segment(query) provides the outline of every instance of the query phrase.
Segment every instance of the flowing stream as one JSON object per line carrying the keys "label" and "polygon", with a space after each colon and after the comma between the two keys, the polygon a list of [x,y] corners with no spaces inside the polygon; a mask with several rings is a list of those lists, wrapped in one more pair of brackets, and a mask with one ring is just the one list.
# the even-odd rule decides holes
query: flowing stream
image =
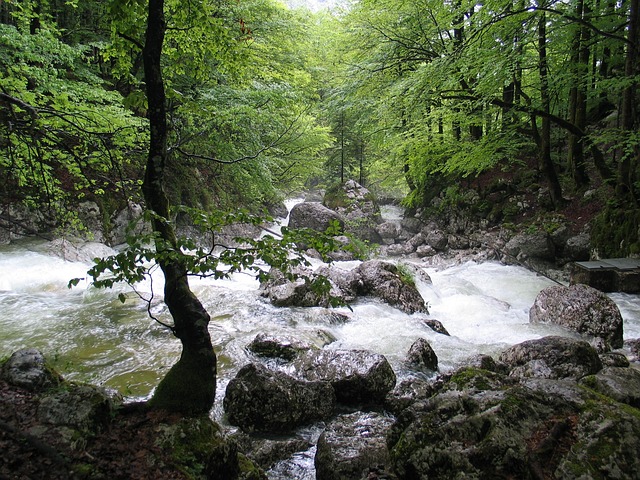
{"label": "flowing stream", "polygon": [[[426,269],[433,284],[419,284],[420,291],[429,305],[430,317],[441,321],[452,336],[439,335],[423,324],[424,316],[405,314],[376,300],[364,299],[338,311],[348,316],[350,321],[337,323],[330,310],[322,308],[275,308],[259,295],[257,280],[240,273],[229,280],[195,280],[191,286],[212,316],[210,329],[219,361],[218,397],[212,416],[223,423],[222,399],[226,384],[245,363],[252,360],[244,347],[260,332],[303,340],[320,346],[332,341],[327,348],[364,348],[386,355],[399,377],[410,375],[402,366],[407,350],[418,337],[427,338],[438,356],[441,371],[449,370],[479,352],[496,355],[507,346],[551,334],[570,335],[559,327],[529,324],[528,311],[539,291],[554,283],[523,268],[489,262],[481,264],[468,263],[440,270]],[[145,304],[124,286],[109,290],[98,290],[85,283],[71,290],[67,288],[68,279],[84,276],[89,265],[65,261],[49,253],[45,242],[27,240],[0,247],[0,359],[21,348],[32,347],[40,349],[67,379],[89,382],[118,390],[127,398],[145,398],[179,355],[179,342],[166,330],[148,317]],[[625,338],[640,338],[640,297],[636,295],[612,294],[625,319]],[[168,319],[166,310],[158,303],[153,312],[161,319]],[[383,213],[387,219],[399,219],[398,210],[388,209]],[[152,285],[157,293],[163,291],[159,277]],[[358,262],[340,262],[340,268],[353,268]],[[128,301],[123,304],[117,299],[120,292],[126,293]],[[150,285],[139,285],[141,292],[150,291]]]}

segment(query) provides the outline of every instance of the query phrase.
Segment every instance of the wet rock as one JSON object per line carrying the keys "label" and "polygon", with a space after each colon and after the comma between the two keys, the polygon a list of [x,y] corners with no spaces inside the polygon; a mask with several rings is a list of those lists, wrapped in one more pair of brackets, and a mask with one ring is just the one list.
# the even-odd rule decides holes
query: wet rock
{"label": "wet rock", "polygon": [[245,431],[286,432],[302,425],[329,417],[334,410],[336,398],[334,390],[329,382],[317,380],[303,380],[292,377],[282,372],[270,370],[258,364],[249,364],[244,366],[228,384],[223,403],[224,409],[231,424],[236,425]]}
{"label": "wet rock", "polygon": [[370,471],[384,470],[389,462],[389,455],[386,444],[386,436],[394,421],[393,418],[376,413],[367,413],[358,412],[350,414],[340,415],[330,422],[318,440],[317,451],[315,456],[316,480],[366,479]]}
{"label": "wet rock", "polygon": [[640,362],[640,339],[629,339],[624,342],[624,347],[629,349],[631,355],[630,356],[629,360],[636,363]]}
{"label": "wet rock", "polygon": [[434,250],[438,251],[442,251],[446,249],[448,244],[448,236],[443,232],[439,230],[431,230],[429,231],[424,231],[425,239],[427,245],[431,246]]}
{"label": "wet rock", "polygon": [[386,358],[379,354],[363,350],[328,350],[310,351],[300,354],[293,363],[290,372],[294,375],[309,381],[315,381],[328,382],[333,386],[338,402],[352,405],[381,403],[388,392],[395,386],[396,376]]}
{"label": "wet rock", "polygon": [[422,322],[430,328],[437,333],[444,334],[442,335],[450,336],[450,335],[444,326],[439,320],[435,319],[426,319]]}
{"label": "wet rock", "polygon": [[259,466],[264,469],[268,469],[278,462],[285,460],[296,452],[301,452],[309,449],[312,445],[305,439],[295,436],[291,437],[273,438],[270,436],[261,436],[251,435],[240,432],[233,435],[233,440],[237,443],[240,450]]}
{"label": "wet rock", "polygon": [[400,233],[400,228],[398,224],[394,222],[385,222],[376,226],[376,230],[378,234],[383,240],[384,243],[392,244],[399,237]]}
{"label": "wet rock", "polygon": [[570,261],[586,261],[590,259],[590,254],[591,244],[590,235],[587,233],[581,233],[581,234],[571,237],[565,243],[563,250],[563,256]]}
{"label": "wet rock", "polygon": [[127,207],[116,213],[111,220],[112,229],[106,235],[109,245],[120,245],[126,242],[127,235],[135,235],[149,231],[149,225],[142,220],[142,215],[144,210],[141,205],[134,203],[129,203]]}
{"label": "wet rock", "polygon": [[404,256],[409,255],[416,250],[410,243],[406,242],[407,243],[398,243],[390,245],[386,248],[386,255],[394,257],[397,256]]}
{"label": "wet rock", "polygon": [[314,348],[310,345],[293,339],[282,339],[263,333],[259,333],[247,347],[248,350],[257,355],[268,358],[278,358],[289,361],[294,359],[300,352]]}
{"label": "wet rock", "polygon": [[433,371],[438,371],[438,359],[435,352],[427,340],[423,338],[418,338],[411,346],[407,355],[407,362],[414,367],[423,368]]}
{"label": "wet rock", "polygon": [[433,256],[437,254],[437,252],[434,248],[429,245],[422,245],[416,249],[416,252],[417,256],[421,258]]}
{"label": "wet rock", "polygon": [[71,262],[75,262],[92,263],[95,258],[101,258],[116,254],[116,251],[104,244],[96,242],[85,242],[81,240],[73,241],[63,238],[51,241],[47,246],[47,250],[52,254]]}
{"label": "wet rock", "polygon": [[274,269],[270,270],[268,280],[260,284],[261,296],[268,298],[273,305],[281,307],[300,307],[329,306],[332,298],[338,299],[344,302],[352,301],[354,298],[344,294],[344,292],[327,277],[332,286],[329,295],[320,295],[312,287],[311,282],[317,279],[319,275],[330,274],[330,270],[316,273],[308,269],[300,267],[293,272],[299,278],[294,281],[288,280],[281,271]]}
{"label": "wet rock", "polygon": [[51,369],[46,363],[45,359],[41,352],[35,349],[30,348],[16,351],[9,358],[2,366],[0,372],[0,376],[9,383],[27,390],[37,392],[46,390],[60,385],[62,381],[62,377]]}
{"label": "wet rock", "polygon": [[357,293],[360,295],[372,295],[381,299],[390,305],[410,314],[418,312],[428,313],[424,300],[416,288],[401,278],[398,267],[391,263],[378,260],[372,260],[363,263],[354,270],[357,277]]}
{"label": "wet rock", "polygon": [[503,374],[504,366],[497,363],[492,356],[483,354],[478,354],[464,362],[465,366],[485,370],[492,372],[499,372]]}
{"label": "wet rock", "polygon": [[416,234],[421,231],[424,226],[423,222],[417,218],[411,217],[404,217],[401,221],[401,228],[412,234]]}
{"label": "wet rock", "polygon": [[[509,383],[505,377],[495,374],[491,382],[485,383],[486,372],[468,370],[460,375],[466,385],[480,385],[486,388],[470,389],[458,383],[455,388],[446,388],[424,401],[414,403],[398,419],[388,437],[392,464],[399,478],[451,479],[456,478],[613,478],[631,478],[639,467],[640,461],[637,455],[637,439],[640,432],[640,417],[615,403],[608,401],[568,380],[531,379],[521,383]],[[460,382],[454,374],[450,382]]]}
{"label": "wet rock", "polygon": [[441,389],[444,383],[442,377],[437,377],[432,380],[426,380],[418,378],[404,380],[391,391],[385,399],[384,408],[395,416],[399,416],[405,410],[416,402],[425,401]]}
{"label": "wet rock", "polygon": [[640,371],[634,368],[620,367],[606,367],[596,374],[581,378],[580,383],[590,388],[619,402],[627,404],[636,408],[640,408]]}
{"label": "wet rock", "polygon": [[521,261],[532,258],[547,260],[554,260],[555,256],[555,247],[549,235],[545,232],[538,232],[534,233],[521,233],[516,235],[505,245],[504,249],[511,257]]}
{"label": "wet rock", "polygon": [[578,378],[597,373],[602,367],[597,351],[587,342],[570,338],[555,336],[550,336],[524,342],[509,348],[502,353],[499,359],[509,367],[511,377],[531,377],[556,379],[563,378]]}
{"label": "wet rock", "polygon": [[289,222],[289,227],[294,228],[309,228],[319,232],[323,232],[327,230],[332,222],[337,221],[343,229],[344,227],[344,218],[336,212],[326,207],[322,203],[316,202],[303,202],[295,205],[291,210]]}
{"label": "wet rock", "polygon": [[610,298],[600,291],[586,285],[578,284],[569,286],[554,286],[546,288],[539,293],[529,312],[529,319],[531,323],[551,323],[562,326],[576,332],[602,339],[608,347],[614,349],[623,347],[623,320],[617,305]]}
{"label": "wet rock", "polygon": [[629,367],[630,363],[626,356],[619,352],[607,352],[609,353],[600,354],[599,356],[604,367]]}
{"label": "wet rock", "polygon": [[40,421],[50,425],[67,427],[83,432],[97,432],[106,426],[112,418],[119,403],[112,398],[107,392],[97,387],[86,385],[66,384],[64,389],[57,390],[48,394],[42,398],[38,407],[37,416]]}

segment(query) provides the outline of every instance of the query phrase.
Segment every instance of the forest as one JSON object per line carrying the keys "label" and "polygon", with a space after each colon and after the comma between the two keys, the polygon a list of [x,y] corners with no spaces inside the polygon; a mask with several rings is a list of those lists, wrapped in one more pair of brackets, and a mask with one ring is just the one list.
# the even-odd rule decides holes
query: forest
{"label": "forest", "polygon": [[[352,177],[376,192],[402,198],[407,207],[426,206],[436,195],[450,195],[482,173],[493,170],[521,172],[546,186],[548,210],[560,208],[566,199],[603,186],[607,202],[600,219],[604,230],[623,230],[628,238],[617,239],[618,255],[636,253],[638,218],[638,6],[636,0],[618,2],[605,0],[448,2],[391,0],[361,1],[314,13],[273,0],[235,2],[165,2],[166,37],[160,51],[167,121],[165,189],[172,204],[206,209],[229,209],[240,204],[256,211],[304,188],[325,187]],[[62,230],[82,228],[73,214],[79,201],[95,200],[107,214],[129,201],[139,201],[150,132],[150,109],[143,63],[145,43],[146,1],[4,1],[0,7],[1,37],[0,86],[2,198],[5,209],[16,203],[45,211]]]}
{"label": "forest", "polygon": [[[25,215],[38,219],[37,231],[60,237],[91,237],[78,212],[87,201],[98,206],[104,230],[110,229],[114,214],[131,205],[143,205],[150,232],[128,238],[129,246],[101,260],[87,273],[95,287],[110,287],[120,280],[133,285],[150,275],[145,262],[153,261],[164,277],[163,298],[172,323],[158,322],[182,342],[179,360],[169,368],[143,408],[206,416],[215,402],[218,362],[209,331],[211,317],[189,284],[190,276],[220,278],[243,269],[262,274],[254,265],[259,260],[282,270],[289,281],[305,258],[289,254],[296,244],[333,248],[323,235],[283,231],[280,240],[268,236],[214,255],[216,245],[205,247],[178,235],[179,225],[192,224],[210,231],[229,221],[261,225],[268,211],[300,192],[331,189],[353,179],[379,197],[397,202],[413,215],[436,210],[441,216],[470,205],[469,189],[505,192],[507,197],[519,189],[534,195],[540,217],[569,214],[565,206],[597,201],[590,227],[592,250],[613,258],[640,255],[640,76],[639,0],[410,0],[351,0],[317,12],[272,0],[4,0],[0,6],[0,229],[15,229]],[[473,198],[470,212],[496,225],[535,230],[541,226],[528,218],[517,227],[509,208],[483,196]],[[313,286],[327,294],[327,279]]]}

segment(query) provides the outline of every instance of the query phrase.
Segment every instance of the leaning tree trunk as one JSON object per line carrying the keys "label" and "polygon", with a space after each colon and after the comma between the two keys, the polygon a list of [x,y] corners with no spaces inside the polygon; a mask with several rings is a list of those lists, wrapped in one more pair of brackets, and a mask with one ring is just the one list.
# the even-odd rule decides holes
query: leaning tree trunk
{"label": "leaning tree trunk", "polygon": [[161,56],[166,26],[163,12],[165,0],[150,0],[143,57],[150,127],[150,145],[143,186],[143,192],[147,207],[156,214],[152,227],[157,234],[156,247],[159,253],[163,251],[173,251],[174,255],[158,262],[165,277],[164,300],[174,320],[174,333],[182,343],[182,355],[160,383],[149,403],[151,407],[187,413],[207,413],[213,405],[216,385],[216,359],[208,329],[210,317],[190,288],[188,282],[187,271],[180,258],[174,230],[169,221],[169,203],[164,190],[164,174],[167,156],[167,135],[166,100],[161,65]]}

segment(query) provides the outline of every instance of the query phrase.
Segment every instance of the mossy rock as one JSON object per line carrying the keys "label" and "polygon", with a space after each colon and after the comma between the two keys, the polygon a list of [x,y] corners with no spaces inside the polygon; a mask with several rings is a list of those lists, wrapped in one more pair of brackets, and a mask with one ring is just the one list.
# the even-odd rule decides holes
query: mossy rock
{"label": "mossy rock", "polygon": [[266,478],[263,472],[246,457],[238,452],[237,444],[223,435],[220,426],[205,415],[194,417],[183,417],[174,423],[164,425],[158,429],[158,437],[157,444],[168,453],[172,462],[190,479],[225,480],[239,479],[248,480],[257,480]]}

